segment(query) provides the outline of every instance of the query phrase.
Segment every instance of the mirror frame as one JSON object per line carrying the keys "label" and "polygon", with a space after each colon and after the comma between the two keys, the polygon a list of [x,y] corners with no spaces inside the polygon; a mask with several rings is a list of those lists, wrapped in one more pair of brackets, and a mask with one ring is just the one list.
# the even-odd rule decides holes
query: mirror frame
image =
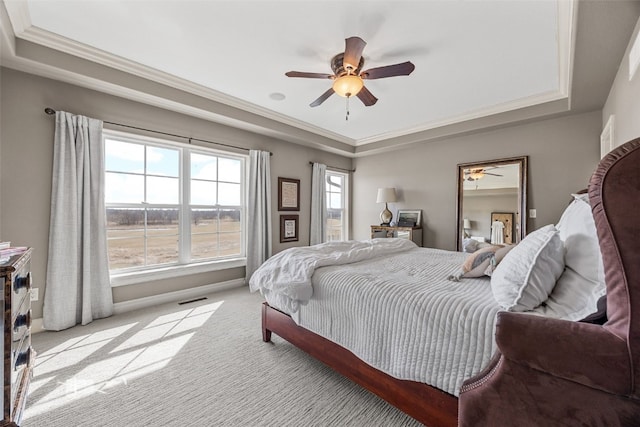
{"label": "mirror frame", "polygon": [[518,205],[521,213],[519,217],[519,228],[518,241],[520,241],[526,236],[527,232],[527,170],[528,156],[521,156],[517,157],[505,158],[500,159],[477,162],[462,163],[458,164],[457,184],[456,215],[456,250],[461,252],[462,248],[463,214],[462,210],[463,199],[464,169],[475,168],[484,168],[514,163],[519,165],[519,172]]}

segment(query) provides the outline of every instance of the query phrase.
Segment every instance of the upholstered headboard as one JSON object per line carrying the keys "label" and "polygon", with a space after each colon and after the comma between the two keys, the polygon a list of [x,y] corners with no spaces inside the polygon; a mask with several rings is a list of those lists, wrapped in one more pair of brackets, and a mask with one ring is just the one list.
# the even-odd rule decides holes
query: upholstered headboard
{"label": "upholstered headboard", "polygon": [[605,268],[605,278],[607,289],[607,321],[603,327],[627,342],[632,379],[631,394],[640,397],[640,213],[640,137],[619,147],[613,151],[602,160],[592,177],[589,188],[589,193]]}
{"label": "upholstered headboard", "polygon": [[615,149],[600,162],[589,183],[589,196],[603,261],[607,294],[607,321],[602,325],[547,318],[518,313],[500,312],[497,319],[496,340],[499,351],[485,371],[464,383],[459,400],[459,426],[517,425],[522,426],[582,425],[597,426],[637,426],[640,421],[640,216],[637,212],[640,205],[640,137]]}

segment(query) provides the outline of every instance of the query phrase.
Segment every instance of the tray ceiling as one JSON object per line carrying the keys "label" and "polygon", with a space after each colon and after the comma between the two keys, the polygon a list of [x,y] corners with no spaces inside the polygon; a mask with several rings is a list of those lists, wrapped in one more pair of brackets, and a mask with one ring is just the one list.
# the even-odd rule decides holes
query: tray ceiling
{"label": "tray ceiling", "polygon": [[[188,84],[206,89],[207,96],[232,106],[347,144],[359,145],[410,134],[448,124],[560,99],[567,96],[572,15],[572,2],[540,1],[373,1],[369,2],[277,1],[34,1],[6,3],[16,37],[99,62],[110,62],[143,75],[158,71],[177,84]],[[312,108],[308,105],[331,86],[331,80],[288,78],[283,73],[291,70],[331,73],[330,60],[336,54],[344,51],[344,39],[354,35],[361,37],[368,43],[364,50],[365,69],[411,60],[417,68],[411,75],[367,81],[366,86],[379,100],[375,106],[366,107],[356,98],[350,99],[350,119],[345,121],[346,99],[334,95],[319,107]]]}

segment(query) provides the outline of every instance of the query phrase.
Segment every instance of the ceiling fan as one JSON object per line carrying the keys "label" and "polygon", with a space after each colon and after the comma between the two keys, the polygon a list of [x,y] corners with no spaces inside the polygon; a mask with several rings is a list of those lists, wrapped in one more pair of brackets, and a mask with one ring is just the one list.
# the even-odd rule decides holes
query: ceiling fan
{"label": "ceiling fan", "polygon": [[487,172],[487,170],[494,169],[496,168],[475,168],[473,169],[465,169],[464,172],[467,181],[476,181],[482,178],[486,175],[490,175],[495,176],[502,177],[503,175]]}
{"label": "ceiling fan", "polygon": [[335,74],[290,71],[284,74],[289,77],[329,79],[333,80],[333,86],[311,103],[310,107],[316,107],[320,105],[334,93],[347,98],[357,96],[365,106],[373,106],[378,100],[364,85],[363,80],[370,80],[411,74],[416,67],[409,61],[397,64],[373,68],[362,71],[365,60],[362,55],[366,42],[357,36],[345,39],[345,51],[334,56],[331,61],[331,68]]}

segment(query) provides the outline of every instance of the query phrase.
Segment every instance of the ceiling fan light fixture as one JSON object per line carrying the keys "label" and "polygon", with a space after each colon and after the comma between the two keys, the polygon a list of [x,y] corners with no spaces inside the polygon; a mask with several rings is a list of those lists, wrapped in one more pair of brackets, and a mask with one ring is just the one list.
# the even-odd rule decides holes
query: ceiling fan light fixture
{"label": "ceiling fan light fixture", "polygon": [[291,71],[284,73],[288,77],[323,79],[333,79],[332,87],[310,103],[310,107],[316,107],[320,105],[335,93],[347,99],[347,118],[349,98],[357,95],[360,101],[367,107],[375,105],[378,100],[364,85],[363,80],[370,80],[398,76],[409,76],[416,67],[409,61],[401,63],[362,70],[365,61],[362,53],[367,42],[356,36],[345,39],[345,52],[336,54],[330,61],[333,74],[309,72]]}
{"label": "ceiling fan light fixture", "polygon": [[485,175],[483,170],[472,170],[469,175],[473,180],[478,180],[484,177],[484,175]]}
{"label": "ceiling fan light fixture", "polygon": [[334,92],[343,97],[351,97],[357,95],[360,91],[364,85],[363,81],[360,77],[355,75],[348,74],[337,78],[334,80],[333,87]]}

